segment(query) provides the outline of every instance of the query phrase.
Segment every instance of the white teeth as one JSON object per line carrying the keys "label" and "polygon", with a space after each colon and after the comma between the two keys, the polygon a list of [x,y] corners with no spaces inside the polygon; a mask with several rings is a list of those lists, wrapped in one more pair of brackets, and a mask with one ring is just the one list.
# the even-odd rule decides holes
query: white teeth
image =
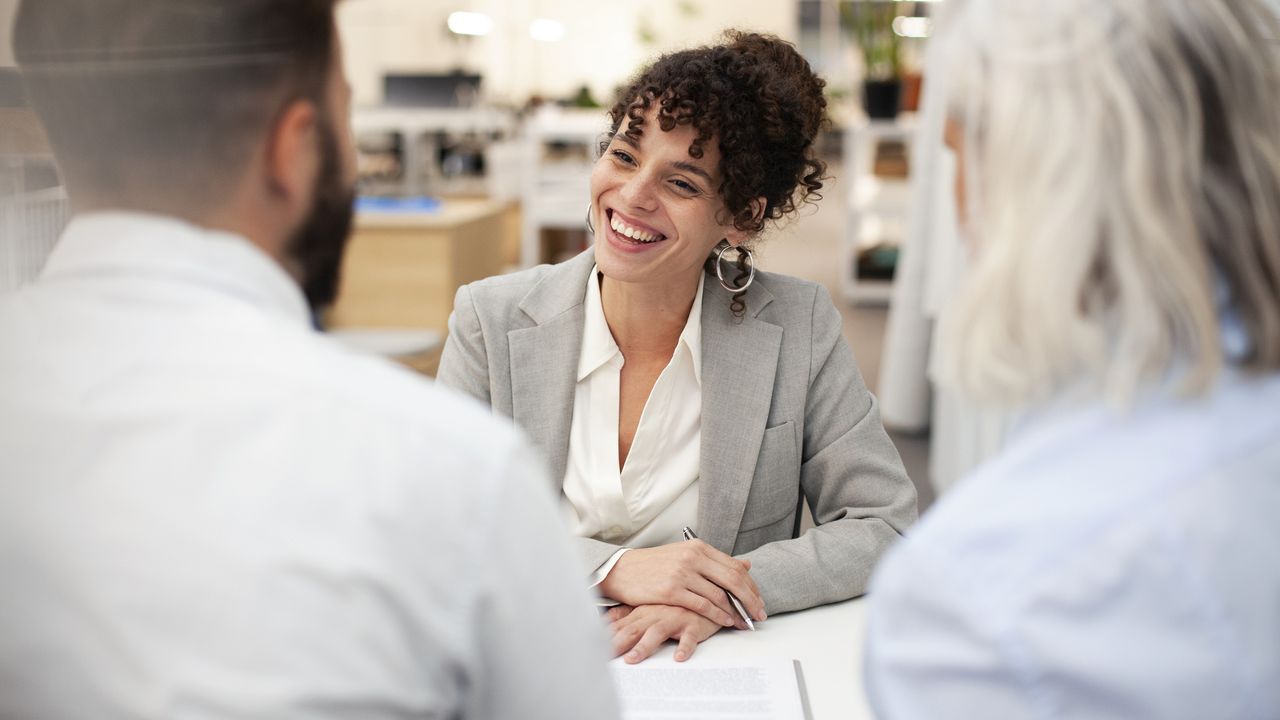
{"label": "white teeth", "polygon": [[611,227],[618,233],[624,236],[643,243],[652,243],[664,238],[664,236],[645,232],[630,226],[615,216],[611,220]]}

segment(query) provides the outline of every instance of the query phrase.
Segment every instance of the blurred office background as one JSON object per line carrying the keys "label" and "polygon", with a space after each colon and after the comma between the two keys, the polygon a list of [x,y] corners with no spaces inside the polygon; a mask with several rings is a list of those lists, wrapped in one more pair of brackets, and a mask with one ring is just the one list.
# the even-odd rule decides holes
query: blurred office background
{"label": "blurred office background", "polygon": [[[869,385],[881,398],[883,415],[921,493],[921,507],[998,443],[1003,419],[980,417],[935,395],[927,378],[932,325],[963,266],[950,199],[951,160],[940,144],[940,116],[928,110],[928,39],[937,2],[857,0],[346,0],[338,11],[355,101],[353,125],[359,150],[360,200],[339,301],[322,318],[326,328],[354,346],[391,356],[429,375],[434,371],[456,287],[479,278],[568,257],[591,245],[584,224],[589,170],[615,94],[640,67],[664,51],[714,41],[727,27],[766,31],[793,42],[826,79],[831,121],[820,142],[831,177],[820,204],[767,235],[760,247],[760,267],[826,284],[844,315],[846,336]],[[25,106],[8,39],[15,0],[0,0],[0,280],[2,293],[34,278],[68,217],[66,202],[40,126]]]}

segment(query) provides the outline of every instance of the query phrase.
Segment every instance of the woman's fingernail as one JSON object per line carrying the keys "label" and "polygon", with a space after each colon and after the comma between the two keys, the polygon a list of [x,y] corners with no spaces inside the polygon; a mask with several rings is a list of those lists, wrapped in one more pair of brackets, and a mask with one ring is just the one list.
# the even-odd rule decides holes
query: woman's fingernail
{"label": "woman's fingernail", "polygon": [[675,661],[683,661],[688,658],[684,652],[677,652],[675,655]]}
{"label": "woman's fingernail", "polygon": [[635,661],[639,659],[639,655],[638,651],[633,651],[626,653],[625,659],[629,661]]}

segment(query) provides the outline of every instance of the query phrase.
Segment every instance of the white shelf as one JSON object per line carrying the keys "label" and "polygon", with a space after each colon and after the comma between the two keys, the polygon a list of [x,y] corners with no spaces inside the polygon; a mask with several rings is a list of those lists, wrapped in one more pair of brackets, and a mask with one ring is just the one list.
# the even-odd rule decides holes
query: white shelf
{"label": "white shelf", "polygon": [[[590,176],[597,149],[597,144],[609,129],[607,114],[602,110],[570,110],[555,108],[544,108],[527,119],[523,129],[527,174],[522,195],[523,222],[521,263],[526,268],[542,262],[541,234],[544,229],[570,230],[585,229],[587,207],[590,200]],[[569,159],[548,161],[546,149],[551,145],[570,146]]]}
{"label": "white shelf", "polygon": [[917,121],[915,113],[904,113],[895,119],[871,119],[864,116],[854,120],[846,130],[847,133],[853,133],[870,140],[893,139],[910,140],[915,130]]}
{"label": "white shelf", "polygon": [[911,192],[909,179],[883,178],[872,173],[874,149],[877,143],[884,140],[898,140],[910,145],[915,131],[916,121],[914,115],[904,115],[895,120],[871,120],[860,117],[845,130],[843,163],[849,189],[845,199],[847,216],[842,269],[842,290],[846,301],[856,304],[887,304],[892,296],[892,280],[858,278],[857,273],[857,258],[860,251],[884,243],[895,244],[905,232],[906,219],[910,210]]}
{"label": "white shelf", "polygon": [[574,193],[572,197],[546,198],[529,208],[526,214],[537,228],[558,229],[585,229],[588,192]]}
{"label": "white shelf", "polygon": [[541,143],[557,142],[570,144],[587,143],[595,144],[609,129],[607,113],[602,109],[566,109],[547,106],[542,108],[529,117],[524,126],[526,137],[536,138]]}
{"label": "white shelf", "polygon": [[847,288],[845,292],[845,300],[850,303],[861,305],[888,305],[892,296],[893,282],[889,280],[873,279],[859,279],[857,283]]}
{"label": "white shelf", "polygon": [[906,216],[896,216],[869,214],[862,219],[858,237],[848,239],[852,243],[856,242],[855,249],[861,250],[882,245],[898,246],[905,234],[906,224]]}
{"label": "white shelf", "polygon": [[491,108],[415,108],[365,107],[356,109],[352,116],[352,128],[356,135],[393,131],[401,136],[401,157],[403,178],[397,182],[379,184],[379,190],[408,195],[435,193],[474,194],[485,191],[489,184],[486,178],[475,176],[446,177],[435,159],[435,135],[440,132],[455,135],[475,134],[483,137],[486,143],[494,136],[511,137],[517,125],[512,112]]}
{"label": "white shelf", "polygon": [[867,175],[855,177],[848,199],[850,206],[863,213],[879,213],[906,214],[910,204],[910,183],[905,179],[889,179]]}
{"label": "white shelf", "polygon": [[510,134],[515,128],[515,120],[510,112],[491,108],[416,108],[365,107],[354,110],[352,117],[352,127],[355,132],[400,131],[411,134],[439,131],[457,133],[473,132]]}

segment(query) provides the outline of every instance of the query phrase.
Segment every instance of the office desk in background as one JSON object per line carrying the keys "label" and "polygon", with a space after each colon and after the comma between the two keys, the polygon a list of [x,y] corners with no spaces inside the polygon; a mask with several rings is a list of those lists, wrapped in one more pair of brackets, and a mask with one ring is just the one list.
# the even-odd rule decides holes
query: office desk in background
{"label": "office desk in background", "polygon": [[[434,211],[362,211],[356,214],[353,232],[344,258],[338,299],[325,315],[326,329],[351,332],[429,330],[443,340],[455,293],[461,285],[501,273],[504,266],[504,215],[509,211],[506,203],[476,199],[447,199]],[[432,351],[403,359],[405,363],[427,374],[434,374],[442,342]]]}
{"label": "office desk in background", "polygon": [[486,200],[450,200],[445,200],[435,212],[359,212],[355,219],[355,226],[344,259],[338,300],[325,317],[331,328],[423,328],[445,332],[455,292],[461,285],[500,273],[503,268],[503,216],[507,204]]}
{"label": "office desk in background", "polygon": [[[758,657],[781,657],[800,661],[813,720],[872,720],[873,716],[867,702],[863,686],[862,667],[866,605],[861,599],[855,599],[798,612],[769,617],[756,631],[722,631],[703,643],[685,664],[695,666],[700,662],[711,664],[720,661],[748,660]],[[675,643],[667,643],[652,657],[673,659]]]}

